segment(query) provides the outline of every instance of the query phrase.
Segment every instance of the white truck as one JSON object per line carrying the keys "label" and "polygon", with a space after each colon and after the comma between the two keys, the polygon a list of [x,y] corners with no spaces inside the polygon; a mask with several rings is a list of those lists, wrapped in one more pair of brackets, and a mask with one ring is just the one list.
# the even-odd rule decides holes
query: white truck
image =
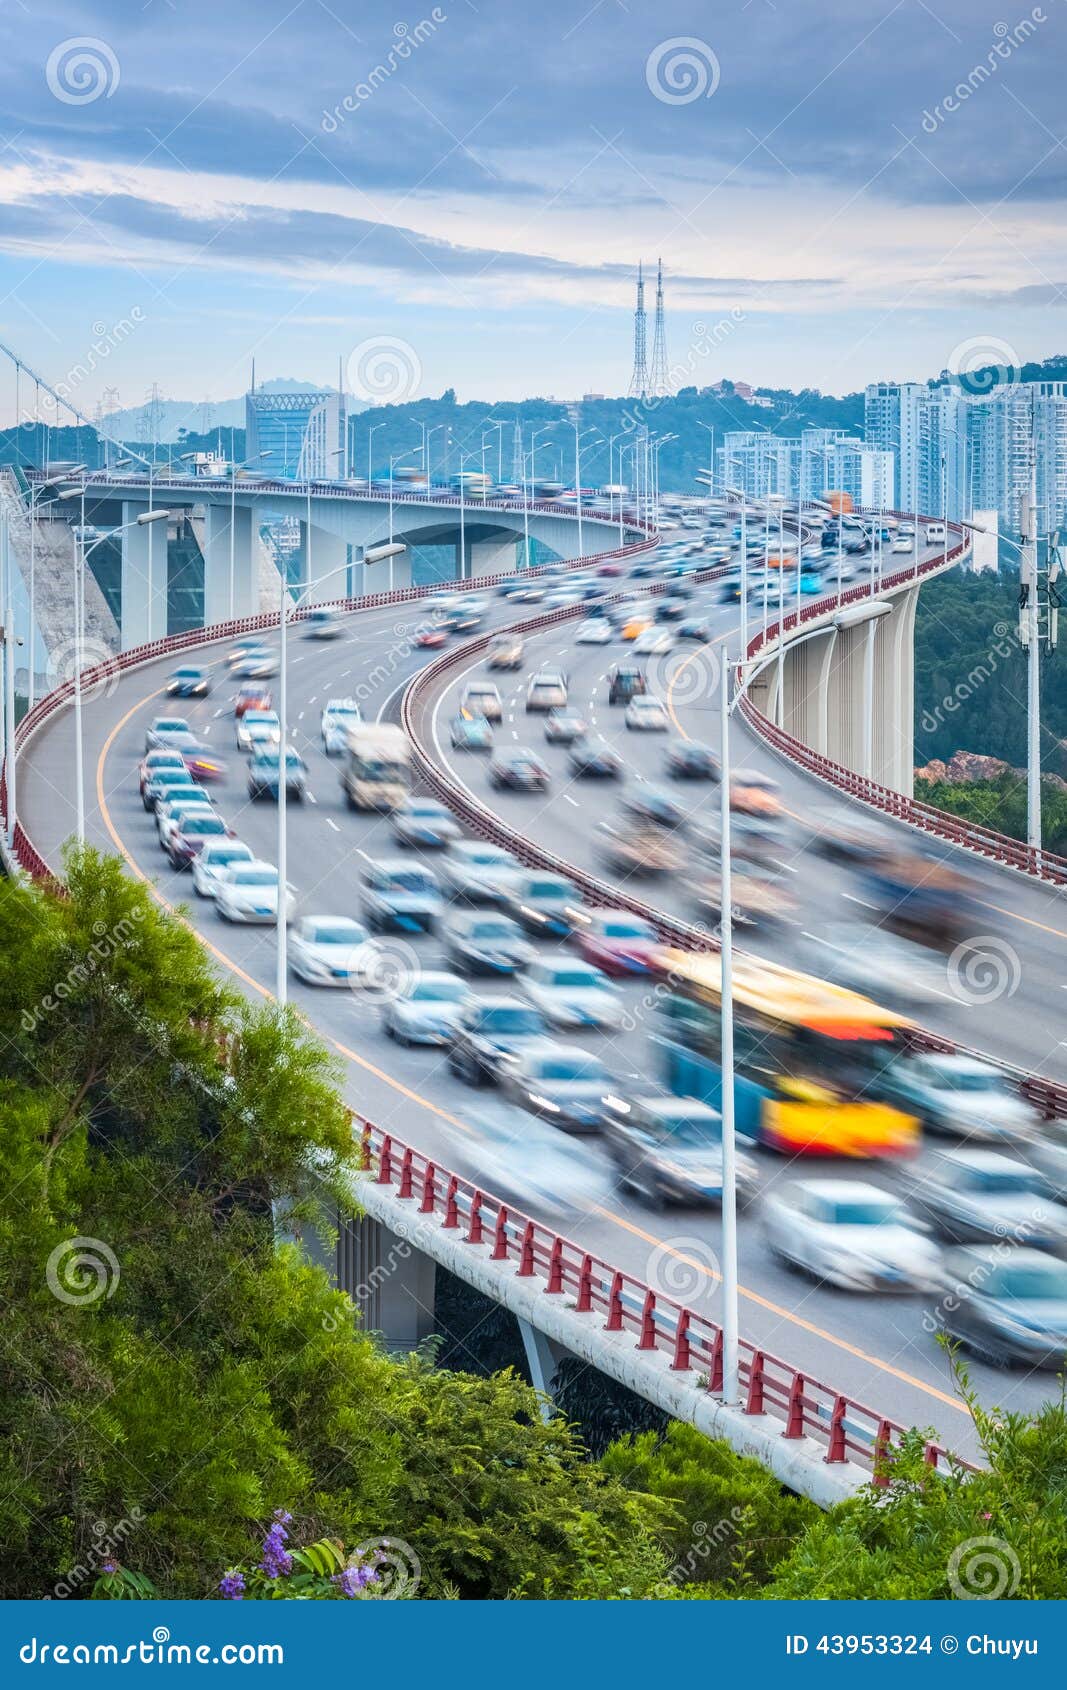
{"label": "white truck", "polygon": [[410,785],[411,748],[405,732],[396,724],[376,723],[355,723],[348,730],[346,756],[340,779],[349,807],[360,810],[393,811],[406,801]]}

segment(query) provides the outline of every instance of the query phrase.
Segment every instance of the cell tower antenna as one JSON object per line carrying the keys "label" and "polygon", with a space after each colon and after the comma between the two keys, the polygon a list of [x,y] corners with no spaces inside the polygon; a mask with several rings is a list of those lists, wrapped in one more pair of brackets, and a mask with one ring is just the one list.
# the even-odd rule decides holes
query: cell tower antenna
{"label": "cell tower antenna", "polygon": [[659,397],[669,395],[671,391],[670,373],[668,365],[665,330],[662,261],[658,260],[658,264],[652,359],[649,386],[650,394]]}
{"label": "cell tower antenna", "polygon": [[647,360],[647,322],[644,301],[643,267],[639,262],[637,285],[637,299],[634,318],[633,353],[633,368],[628,391],[629,397],[645,398],[649,391]]}

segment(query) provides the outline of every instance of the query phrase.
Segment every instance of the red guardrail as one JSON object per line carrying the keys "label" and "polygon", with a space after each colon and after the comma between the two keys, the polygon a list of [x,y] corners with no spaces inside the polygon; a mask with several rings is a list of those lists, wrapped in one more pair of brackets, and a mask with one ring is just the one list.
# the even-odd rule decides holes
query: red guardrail
{"label": "red guardrail", "polygon": [[[439,1217],[442,1229],[456,1231],[468,1243],[489,1249],[492,1261],[515,1263],[518,1277],[539,1279],[544,1295],[565,1298],[573,1312],[602,1318],[605,1331],[633,1335],[636,1349],[670,1354],[672,1372],[696,1372],[709,1395],[721,1394],[723,1382],[723,1333],[720,1325],[606,1262],[358,1116],[364,1168],[378,1185],[393,1188],[397,1200],[414,1204],[419,1215]],[[873,1472],[876,1485],[889,1483],[894,1448],[905,1428],[742,1339],[739,1348],[740,1407],[746,1415],[770,1417],[781,1423],[781,1437],[795,1441],[808,1436],[824,1448],[827,1463],[853,1462]],[[926,1459],[934,1466],[946,1451],[930,1442]]]}

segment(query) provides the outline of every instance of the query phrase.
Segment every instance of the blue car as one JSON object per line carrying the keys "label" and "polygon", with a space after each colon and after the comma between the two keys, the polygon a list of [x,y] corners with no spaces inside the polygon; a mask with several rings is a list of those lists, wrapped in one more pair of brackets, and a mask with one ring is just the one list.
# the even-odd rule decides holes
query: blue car
{"label": "blue car", "polygon": [[491,751],[493,746],[493,732],[491,724],[485,717],[477,716],[468,717],[454,716],[450,723],[450,739],[452,748],[471,751]]}

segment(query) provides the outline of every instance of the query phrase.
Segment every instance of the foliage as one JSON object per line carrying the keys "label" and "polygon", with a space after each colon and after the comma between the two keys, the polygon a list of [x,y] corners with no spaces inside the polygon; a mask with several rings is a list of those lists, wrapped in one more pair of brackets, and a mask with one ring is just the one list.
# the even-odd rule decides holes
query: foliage
{"label": "foliage", "polygon": [[650,1433],[662,1437],[671,1421],[666,1412],[576,1357],[564,1357],[559,1364],[553,1386],[553,1400],[558,1410],[564,1417],[580,1426],[584,1445],[591,1455],[600,1458],[615,1440],[639,1433]]}
{"label": "foliage", "polygon": [[923,1437],[911,1433],[905,1451],[890,1469],[888,1489],[871,1488],[814,1521],[787,1556],[762,1594],[771,1599],[831,1598],[944,1599],[979,1596],[1043,1600],[1067,1596],[1067,1419],[1062,1398],[1045,1406],[1034,1419],[1015,1413],[982,1411],[962,1374],[962,1385],[980,1436],[989,1471],[936,1475],[923,1461]]}
{"label": "foliage", "polygon": [[[1009,771],[994,780],[962,783],[916,780],[915,798],[967,820],[1021,840],[1027,838],[1027,797],[1025,779]],[[1047,779],[1042,781],[1042,840],[1047,851],[1067,855],[1067,793],[1061,785]]]}
{"label": "foliage", "polygon": [[776,1564],[820,1517],[814,1505],[785,1490],[767,1470],[751,1459],[738,1457],[726,1442],[709,1440],[692,1426],[673,1422],[662,1439],[650,1432],[612,1445],[600,1465],[627,1486],[674,1505],[677,1520],[667,1540],[671,1581],[679,1587],[695,1584],[712,1587],[716,1595],[750,1594],[769,1578]]}

